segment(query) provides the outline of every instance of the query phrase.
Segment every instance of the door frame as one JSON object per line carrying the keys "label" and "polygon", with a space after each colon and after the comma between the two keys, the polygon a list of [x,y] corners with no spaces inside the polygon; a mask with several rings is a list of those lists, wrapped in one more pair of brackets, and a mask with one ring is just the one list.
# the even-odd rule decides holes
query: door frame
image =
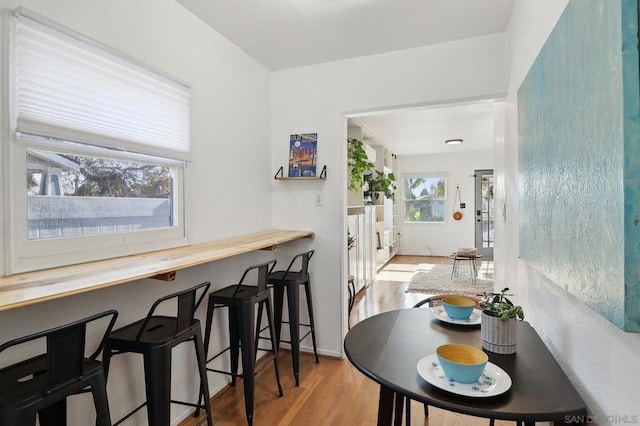
{"label": "door frame", "polygon": [[[495,191],[495,177],[493,169],[482,169],[480,170],[475,170],[473,175],[475,179],[474,185],[475,205],[475,220],[474,224],[475,244],[478,254],[482,254],[486,258],[493,258],[495,231],[494,225],[490,225],[485,228],[484,221],[490,221],[490,223],[495,223],[495,194],[494,192],[485,209],[483,190],[483,177],[491,176],[493,184],[491,190],[492,192]],[[487,229],[487,235],[485,235],[485,229]]]}

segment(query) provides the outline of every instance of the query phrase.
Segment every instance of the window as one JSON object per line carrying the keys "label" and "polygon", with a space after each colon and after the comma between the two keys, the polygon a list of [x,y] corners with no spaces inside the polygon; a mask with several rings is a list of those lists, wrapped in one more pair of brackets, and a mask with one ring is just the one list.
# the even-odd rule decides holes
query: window
{"label": "window", "polygon": [[402,180],[403,192],[403,200],[405,212],[405,223],[422,222],[445,222],[447,186],[447,177],[442,175],[412,175],[410,176],[404,176]]}
{"label": "window", "polygon": [[173,196],[173,184],[175,173],[170,165],[154,162],[154,158],[146,158],[147,162],[118,160],[108,157],[108,153],[103,157],[81,155],[27,148],[27,239],[31,240],[105,234],[175,227],[174,214],[171,208]]}
{"label": "window", "polygon": [[186,244],[183,214],[183,178],[185,162],[189,160],[189,91],[187,86],[84,37],[23,9],[17,9],[11,19],[10,70],[10,120],[9,163],[5,169],[11,186],[10,273],[21,272],[178,246]]}

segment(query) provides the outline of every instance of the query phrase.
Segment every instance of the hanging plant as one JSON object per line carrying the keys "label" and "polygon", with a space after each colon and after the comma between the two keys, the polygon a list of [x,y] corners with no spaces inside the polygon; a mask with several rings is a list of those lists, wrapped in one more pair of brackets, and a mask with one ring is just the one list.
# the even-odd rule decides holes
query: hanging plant
{"label": "hanging plant", "polygon": [[348,189],[355,192],[363,188],[365,184],[364,174],[373,168],[374,164],[367,157],[363,142],[352,137],[348,142],[347,150],[348,158],[347,164],[349,171]]}

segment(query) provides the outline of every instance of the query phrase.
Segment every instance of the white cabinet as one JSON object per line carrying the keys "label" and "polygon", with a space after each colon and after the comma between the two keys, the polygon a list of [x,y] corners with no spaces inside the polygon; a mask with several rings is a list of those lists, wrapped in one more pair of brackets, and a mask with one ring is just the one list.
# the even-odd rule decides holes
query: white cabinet
{"label": "white cabinet", "polygon": [[377,236],[376,232],[377,214],[376,207],[372,205],[364,206],[364,224],[363,228],[364,252],[365,261],[364,266],[365,271],[364,272],[365,284],[368,285],[374,281],[377,273],[377,263],[376,259],[377,251]]}
{"label": "white cabinet", "polygon": [[391,257],[397,253],[396,245],[394,245],[393,233],[394,231],[394,209],[393,200],[385,197],[382,205],[376,205],[375,207],[377,212],[376,233],[376,239],[377,251],[376,256],[377,264],[377,268],[382,267]]}
{"label": "white cabinet", "polygon": [[376,259],[377,249],[376,222],[376,209],[372,206],[365,206],[359,209],[352,210],[353,214],[348,215],[348,225],[349,233],[356,238],[355,246],[348,252],[348,273],[354,276],[354,284],[357,291],[366,286],[371,284],[375,279],[377,271],[377,263]]}

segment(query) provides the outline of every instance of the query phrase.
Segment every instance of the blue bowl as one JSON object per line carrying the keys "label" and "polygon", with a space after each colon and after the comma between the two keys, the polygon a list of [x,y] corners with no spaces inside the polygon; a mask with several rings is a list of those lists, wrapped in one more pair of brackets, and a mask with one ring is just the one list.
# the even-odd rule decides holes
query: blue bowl
{"label": "blue bowl", "polygon": [[458,344],[446,344],[438,347],[436,351],[437,357],[445,375],[449,379],[461,383],[473,383],[477,381],[482,374],[488,361],[488,355],[481,350],[470,346]]}
{"label": "blue bowl", "polygon": [[442,304],[448,316],[452,319],[459,319],[461,320],[468,319],[473,311],[477,301],[461,296],[450,296],[442,299]]}

